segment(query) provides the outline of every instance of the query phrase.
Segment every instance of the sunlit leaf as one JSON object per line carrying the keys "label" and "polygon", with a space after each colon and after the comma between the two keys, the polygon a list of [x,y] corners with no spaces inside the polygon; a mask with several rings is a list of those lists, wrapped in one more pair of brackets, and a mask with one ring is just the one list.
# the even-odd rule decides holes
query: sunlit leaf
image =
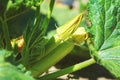
{"label": "sunlit leaf", "polygon": [[89,9],[89,17],[91,21],[92,25],[91,28],[91,32],[90,32],[93,36],[93,43],[94,47],[98,54],[98,56],[95,54],[91,54],[98,58],[97,60],[99,64],[103,65],[106,68],[112,73],[115,77],[120,79],[120,0],[90,0]]}

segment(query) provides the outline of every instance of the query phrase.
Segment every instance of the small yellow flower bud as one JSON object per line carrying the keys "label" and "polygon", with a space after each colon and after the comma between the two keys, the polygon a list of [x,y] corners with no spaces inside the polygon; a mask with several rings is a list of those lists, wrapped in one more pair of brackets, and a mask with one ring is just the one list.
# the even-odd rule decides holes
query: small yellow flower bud
{"label": "small yellow flower bud", "polygon": [[80,44],[85,41],[88,37],[88,36],[87,32],[86,32],[84,27],[80,27],[73,33],[72,38],[72,39],[76,44]]}

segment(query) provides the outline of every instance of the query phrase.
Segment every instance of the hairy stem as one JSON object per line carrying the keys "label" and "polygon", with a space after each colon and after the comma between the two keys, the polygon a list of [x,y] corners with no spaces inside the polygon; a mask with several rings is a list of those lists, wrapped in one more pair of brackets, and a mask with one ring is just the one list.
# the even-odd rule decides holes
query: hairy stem
{"label": "hairy stem", "polygon": [[40,80],[52,80],[60,76],[70,73],[80,70],[95,63],[95,60],[92,58],[88,60],[77,64],[69,67],[56,72],[43,76],[38,79]]}

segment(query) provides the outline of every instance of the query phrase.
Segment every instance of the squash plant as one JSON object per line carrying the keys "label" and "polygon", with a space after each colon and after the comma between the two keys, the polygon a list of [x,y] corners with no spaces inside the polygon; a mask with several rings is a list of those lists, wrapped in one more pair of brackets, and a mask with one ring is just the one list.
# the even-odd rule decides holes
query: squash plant
{"label": "squash plant", "polygon": [[[0,79],[3,80],[13,80],[11,79],[20,80],[52,80],[60,76],[77,71],[95,63],[99,64],[105,67],[109,72],[115,76],[115,78],[120,79],[120,53],[119,49],[120,41],[120,30],[119,32],[120,24],[120,0],[89,0],[88,11],[88,17],[91,23],[91,25],[85,28],[83,27],[79,27],[78,29],[79,24],[84,16],[84,13],[82,13],[77,16],[62,26],[58,27],[56,30],[56,34],[49,38],[46,35],[48,26],[52,12],[54,6],[55,0],[50,0],[49,3],[48,11],[45,17],[42,16],[41,11],[41,6],[44,1],[45,0],[6,0],[2,1],[2,0],[0,2],[0,58]],[[47,74],[43,76],[40,76],[44,73],[52,66],[53,66],[64,57],[71,52],[76,44],[79,45],[84,42],[88,45],[91,57],[91,59],[85,61],[66,68],[53,73]]]}

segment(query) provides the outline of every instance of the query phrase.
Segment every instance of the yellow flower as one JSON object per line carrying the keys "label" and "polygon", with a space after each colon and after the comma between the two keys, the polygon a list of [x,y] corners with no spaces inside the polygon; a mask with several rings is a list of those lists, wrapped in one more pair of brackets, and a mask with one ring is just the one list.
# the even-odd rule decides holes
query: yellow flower
{"label": "yellow flower", "polygon": [[72,40],[77,44],[79,44],[85,41],[88,37],[88,36],[87,32],[86,32],[84,27],[80,27],[73,33],[72,38]]}
{"label": "yellow flower", "polygon": [[56,37],[57,37],[62,40],[63,40],[63,41],[68,39],[76,30],[78,27],[80,22],[81,22],[83,15],[83,13],[80,14],[73,19],[68,22],[64,25],[59,27],[58,29],[57,27],[57,33]]}

